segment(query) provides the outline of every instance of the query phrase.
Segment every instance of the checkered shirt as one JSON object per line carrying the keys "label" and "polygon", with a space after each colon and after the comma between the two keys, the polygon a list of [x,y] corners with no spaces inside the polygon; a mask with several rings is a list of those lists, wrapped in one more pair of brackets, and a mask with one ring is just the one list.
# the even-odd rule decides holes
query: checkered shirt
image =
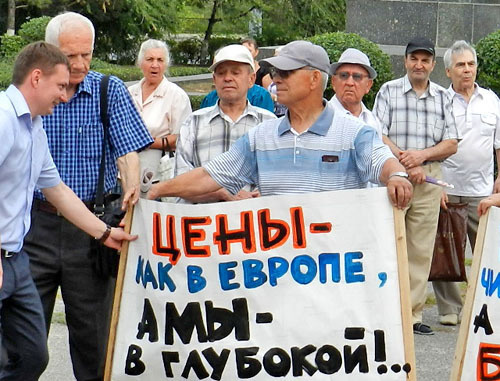
{"label": "checkered shirt", "polygon": [[414,149],[420,150],[434,146],[444,140],[453,139],[460,139],[460,135],[455,123],[450,102],[445,89],[429,80],[429,87],[419,98],[413,89],[407,76],[401,78],[385,83],[378,92],[374,106],[373,111],[382,124],[382,133],[387,136],[402,150]]}
{"label": "checkered shirt", "polygon": [[[100,117],[100,80],[104,76],[100,73],[90,71],[78,87],[77,91],[67,103],[62,103],[55,107],[53,114],[43,117],[43,126],[47,134],[50,151],[62,179],[77,195],[81,200],[88,201],[95,199],[102,148],[103,128]],[[125,86],[122,81],[115,77],[111,76],[109,81],[108,94],[108,114],[110,122],[109,136],[110,144],[106,145],[105,192],[109,191],[116,185],[117,173],[116,159],[128,153],[143,149],[152,143],[152,139],[136,109]],[[43,198],[41,191],[36,191],[35,198]]]}
{"label": "checkered shirt", "polygon": [[247,107],[239,118],[234,122],[226,115],[223,112],[217,104],[213,106],[195,111],[188,117],[182,126],[177,142],[176,155],[175,175],[179,175],[192,169],[203,165],[220,154],[227,151],[232,144],[252,128],[265,120],[276,118],[274,114],[262,108],[253,106],[247,101]]}

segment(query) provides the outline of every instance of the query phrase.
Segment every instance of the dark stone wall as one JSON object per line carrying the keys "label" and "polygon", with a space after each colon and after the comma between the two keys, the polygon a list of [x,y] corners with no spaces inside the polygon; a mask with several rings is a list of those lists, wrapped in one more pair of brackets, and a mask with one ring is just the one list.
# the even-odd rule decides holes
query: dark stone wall
{"label": "dark stone wall", "polygon": [[462,39],[476,44],[482,37],[500,28],[500,0],[347,0],[347,18],[346,27],[347,31],[357,33],[366,38],[381,45],[382,49],[391,55],[394,71],[397,77],[404,75],[403,57],[406,44],[413,37],[419,35],[426,36],[435,42],[438,49],[437,54],[437,64],[432,75],[431,79],[447,87],[449,82],[444,72],[444,66],[442,62],[442,56],[444,52],[454,41]]}

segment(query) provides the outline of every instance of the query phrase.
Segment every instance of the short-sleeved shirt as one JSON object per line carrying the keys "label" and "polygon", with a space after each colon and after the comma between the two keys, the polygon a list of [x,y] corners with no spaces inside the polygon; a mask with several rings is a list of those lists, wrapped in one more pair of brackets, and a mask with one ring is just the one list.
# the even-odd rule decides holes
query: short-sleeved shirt
{"label": "short-sleeved shirt", "polygon": [[267,119],[276,119],[275,115],[267,110],[253,106],[247,102],[247,106],[238,119],[234,121],[221,110],[218,103],[214,106],[198,110],[191,114],[183,125],[180,132],[177,143],[175,171],[175,175],[179,175],[192,169],[203,165],[220,154],[227,151],[232,144],[252,128]]}
{"label": "short-sleeved shirt", "polygon": [[[90,71],[78,87],[77,91],[67,103],[62,103],[55,107],[53,114],[44,117],[44,128],[47,134],[50,151],[62,179],[77,195],[82,201],[90,201],[95,199],[102,145],[103,133],[103,127],[100,116],[100,80],[104,76],[100,73]],[[122,81],[112,75],[109,80],[108,95],[108,114],[110,122],[109,134],[110,144],[106,144],[105,192],[109,191],[116,185],[117,171],[116,159],[130,152],[140,150],[150,145],[153,141],[140,116],[134,105],[129,93]],[[42,198],[41,193],[37,191],[35,197]]]}
{"label": "short-sleeved shirt", "polygon": [[[255,84],[247,91],[247,98],[253,106],[260,107],[272,112],[274,111],[274,103],[269,92],[261,86]],[[216,104],[219,98],[215,89],[208,94],[204,98],[200,106],[200,108],[210,107]]]}
{"label": "short-sleeved shirt", "polygon": [[474,197],[484,197],[492,194],[494,183],[494,149],[500,149],[500,100],[491,90],[484,89],[476,85],[474,93],[468,102],[450,86],[448,91],[453,107],[453,113],[462,138],[459,143],[457,152],[443,161],[441,165],[443,180],[454,185],[454,189],[450,189],[446,192],[452,195]]}
{"label": "short-sleeved shirt", "polygon": [[382,124],[382,133],[401,149],[406,150],[412,149],[419,150],[429,148],[447,139],[461,139],[454,120],[446,89],[430,81],[426,91],[419,97],[413,89],[407,75],[402,78],[390,81],[382,85],[376,97],[373,112]]}
{"label": "short-sleeved shirt", "polygon": [[265,121],[252,129],[235,143],[226,153],[220,155],[208,163],[204,167],[214,180],[235,195],[247,182],[257,184],[262,195],[269,195],[312,192],[346,189],[365,188],[368,181],[378,182],[384,163],[389,159],[394,157],[388,147],[382,143],[375,130],[356,119],[334,110],[325,100],[325,108],[313,125],[306,131],[299,134],[292,129],[288,116],[278,119]]}
{"label": "short-sleeved shirt", "polygon": [[17,252],[21,250],[24,238],[30,228],[31,221],[30,214],[35,186],[42,189],[58,185],[61,181],[55,165],[48,149],[47,137],[42,127],[42,118],[38,116],[32,119],[28,105],[22,94],[15,86],[11,85],[6,91],[0,93],[0,216],[0,231],[1,247],[6,250]]}
{"label": "short-sleeved shirt", "polygon": [[165,137],[170,134],[178,134],[181,126],[184,121],[191,113],[191,104],[188,96],[184,90],[164,77],[157,87],[149,96],[146,100],[143,100],[142,93],[142,85],[145,81],[144,77],[139,83],[133,85],[128,88],[135,105],[141,116],[152,137]]}

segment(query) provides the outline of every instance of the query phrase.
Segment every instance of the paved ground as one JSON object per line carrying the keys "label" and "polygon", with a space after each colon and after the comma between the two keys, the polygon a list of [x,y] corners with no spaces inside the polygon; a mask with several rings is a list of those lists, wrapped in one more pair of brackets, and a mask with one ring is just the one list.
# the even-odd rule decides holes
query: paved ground
{"label": "paved ground", "polygon": [[[441,326],[438,321],[437,308],[434,306],[427,306],[424,312],[424,321],[432,326],[435,332],[434,336],[426,336],[416,335],[415,340],[415,348],[417,360],[417,377],[419,381],[448,381],[454,354],[456,341],[459,328]],[[53,323],[49,337],[50,360],[48,368],[39,381],[76,381],[73,376],[69,357],[67,328],[64,324],[58,323]],[[58,301],[58,311],[62,311],[62,302]],[[61,320],[60,314],[55,314],[57,319]]]}

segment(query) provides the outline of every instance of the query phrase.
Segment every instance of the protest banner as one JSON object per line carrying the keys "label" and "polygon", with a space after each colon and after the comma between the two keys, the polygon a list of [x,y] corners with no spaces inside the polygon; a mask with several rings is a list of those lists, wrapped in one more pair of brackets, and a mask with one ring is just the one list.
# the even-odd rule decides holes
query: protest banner
{"label": "protest banner", "polygon": [[416,380],[403,213],[392,208],[385,188],[264,197],[236,202],[195,205],[168,204],[142,200],[135,207],[131,232],[140,238],[130,243],[128,253],[122,257],[114,309],[105,380],[238,380],[242,379],[265,380],[276,378],[291,380]]}
{"label": "protest banner", "polygon": [[462,321],[459,333],[450,380],[455,381],[487,381],[500,380],[500,243],[500,209],[492,206],[486,215],[480,218],[472,266],[468,277],[469,281],[462,317]]}

